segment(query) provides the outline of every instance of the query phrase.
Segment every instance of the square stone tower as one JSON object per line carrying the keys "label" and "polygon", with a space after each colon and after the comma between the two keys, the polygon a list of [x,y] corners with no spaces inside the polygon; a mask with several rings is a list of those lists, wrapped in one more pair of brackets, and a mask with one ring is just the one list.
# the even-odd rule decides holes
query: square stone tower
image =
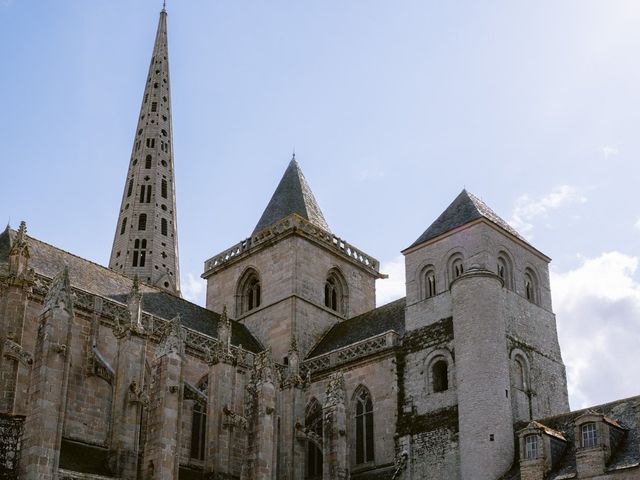
{"label": "square stone tower", "polygon": [[[415,400],[417,409],[427,414],[437,405],[458,408],[460,474],[463,479],[496,479],[509,468],[514,452],[513,422],[568,412],[568,400],[565,369],[560,352],[550,294],[548,267],[550,259],[532,246],[478,198],[464,190],[420,237],[403,252],[405,256],[407,293],[406,330],[410,333],[450,318],[453,330],[453,343],[439,347],[443,353],[439,366],[427,364],[428,373],[436,379],[441,368],[452,381],[445,398],[435,386],[423,399]],[[425,349],[423,364],[429,361],[430,349]],[[443,397],[439,405],[436,401],[438,394]],[[413,364],[420,365],[420,359],[414,359]]]}
{"label": "square stone tower", "polygon": [[207,280],[207,308],[220,312],[226,305],[232,317],[244,324],[267,348],[271,348],[276,362],[288,363],[287,355],[292,341],[296,341],[303,357],[330,327],[336,323],[375,308],[375,280],[383,277],[379,272],[379,262],[331,233],[322,213],[294,156],[251,236],[245,240],[206,261],[202,277]]}

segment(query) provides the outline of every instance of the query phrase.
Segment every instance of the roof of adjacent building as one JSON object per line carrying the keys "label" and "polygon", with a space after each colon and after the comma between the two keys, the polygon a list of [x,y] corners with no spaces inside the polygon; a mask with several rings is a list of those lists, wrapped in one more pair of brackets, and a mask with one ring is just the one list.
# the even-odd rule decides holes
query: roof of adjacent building
{"label": "roof of adjacent building", "polygon": [[[640,468],[640,446],[638,442],[638,423],[634,408],[635,404],[640,404],[640,395],[589,408],[537,420],[535,422],[563,436],[567,442],[566,448],[558,463],[546,477],[551,480],[563,478],[574,478],[576,473],[576,451],[575,422],[581,416],[587,413],[595,413],[604,415],[614,425],[626,430],[626,434],[615,448],[606,467],[607,472],[631,468]],[[520,479],[520,472],[518,459],[519,455],[516,451],[513,468],[499,480],[515,480]],[[514,426],[516,432],[526,427],[531,422],[522,422]]]}
{"label": "roof of adjacent building", "polygon": [[403,336],[405,330],[405,308],[406,302],[405,297],[397,300],[347,320],[341,322],[333,326],[321,339],[308,355],[308,359],[361,341],[391,330]]}
{"label": "roof of adjacent building", "polygon": [[256,226],[253,232],[255,234],[265,228],[292,214],[296,214],[324,230],[330,232],[328,225],[316,200],[294,156],[287,168],[275,191]]}
{"label": "roof of adjacent building", "polygon": [[[112,270],[29,236],[27,236],[30,257],[29,265],[36,273],[53,279],[64,267],[68,267],[70,280],[73,287],[124,303],[132,289],[133,280]],[[179,313],[183,325],[217,339],[217,328],[220,314],[207,309],[155,287],[140,282],[140,290],[143,295],[143,311],[169,321]],[[245,326],[232,320],[232,344],[239,345],[250,351],[257,352],[263,349],[259,342],[255,339]],[[0,265],[7,263],[10,250],[17,231],[7,228],[0,235]]]}
{"label": "roof of adjacent building", "polygon": [[462,191],[444,211],[424,232],[409,248],[416,246],[475,220],[484,218],[525,242],[527,241],[519,235],[517,231],[498,215],[480,199],[465,189]]}

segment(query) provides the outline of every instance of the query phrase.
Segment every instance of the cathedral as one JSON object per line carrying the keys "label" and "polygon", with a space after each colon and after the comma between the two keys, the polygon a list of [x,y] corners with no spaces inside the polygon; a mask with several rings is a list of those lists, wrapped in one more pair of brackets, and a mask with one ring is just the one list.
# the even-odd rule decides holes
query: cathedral
{"label": "cathedral", "polygon": [[204,261],[202,277],[206,282],[206,309],[181,298],[166,11],[161,11],[108,266],[104,267],[28,235],[25,222],[0,234],[0,479],[51,480],[191,480],[489,480],[640,479],[640,396],[570,412],[565,370],[559,346],[549,284],[549,259],[473,194],[464,189],[429,227],[403,251],[406,269],[406,297],[376,308],[375,281],[386,278],[377,260],[340,237],[327,222],[294,156],[252,232],[238,243]]}

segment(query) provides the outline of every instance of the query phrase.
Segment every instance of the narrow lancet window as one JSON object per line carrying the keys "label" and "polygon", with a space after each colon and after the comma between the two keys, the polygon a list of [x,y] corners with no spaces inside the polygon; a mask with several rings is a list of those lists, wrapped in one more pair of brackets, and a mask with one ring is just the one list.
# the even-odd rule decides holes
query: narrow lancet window
{"label": "narrow lancet window", "polygon": [[356,427],[356,464],[363,464],[374,460],[374,438],[373,415],[373,404],[369,392],[366,388],[362,388],[356,398],[356,413],[355,417]]}

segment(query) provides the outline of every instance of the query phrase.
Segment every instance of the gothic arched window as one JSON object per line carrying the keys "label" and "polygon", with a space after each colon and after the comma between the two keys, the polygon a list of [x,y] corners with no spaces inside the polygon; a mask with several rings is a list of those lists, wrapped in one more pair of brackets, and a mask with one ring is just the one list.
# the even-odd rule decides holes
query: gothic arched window
{"label": "gothic arched window", "polygon": [[147,155],[145,159],[145,169],[150,169],[152,166],[152,157],[151,155]]}
{"label": "gothic arched window", "polygon": [[[191,443],[190,448],[190,457],[197,460],[203,461],[205,458],[206,434],[207,417],[205,404],[199,401],[193,404],[192,419]],[[197,387],[198,390],[206,395],[208,387],[208,378],[206,375],[199,383]]]}
{"label": "gothic arched window", "polygon": [[339,313],[343,314],[345,313],[346,299],[346,283],[343,277],[337,269],[332,269],[329,273],[325,282],[324,291],[324,302],[325,306]]}
{"label": "gothic arched window", "polygon": [[140,214],[138,220],[138,230],[146,230],[146,227],[147,215],[143,213],[144,214]]}
{"label": "gothic arched window", "polygon": [[362,387],[356,396],[355,414],[356,432],[356,464],[363,464],[374,460],[374,437],[373,414],[373,405],[369,391],[366,388]]}
{"label": "gothic arched window", "polygon": [[250,269],[245,272],[240,281],[237,294],[238,300],[237,310],[240,315],[250,311],[260,306],[261,302],[261,284],[256,270]]}
{"label": "gothic arched window", "polygon": [[206,406],[199,402],[196,402],[193,407],[192,418],[192,427],[190,457],[197,460],[204,460],[205,456],[206,420]]}
{"label": "gothic arched window", "polygon": [[306,479],[320,480],[322,477],[323,456],[320,442],[323,436],[322,417],[322,409],[318,401],[314,399],[307,407],[305,417],[305,430],[307,434],[306,465]]}

